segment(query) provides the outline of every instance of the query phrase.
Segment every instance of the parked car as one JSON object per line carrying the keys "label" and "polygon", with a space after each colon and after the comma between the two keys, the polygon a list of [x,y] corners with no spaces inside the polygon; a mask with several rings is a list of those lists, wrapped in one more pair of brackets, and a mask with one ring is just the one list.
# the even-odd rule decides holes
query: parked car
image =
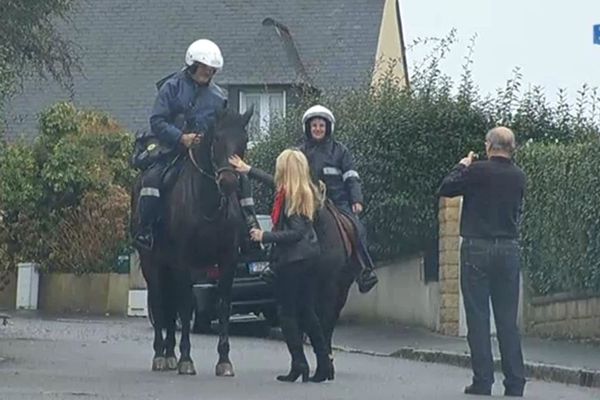
{"label": "parked car", "polygon": [[[269,248],[265,246],[263,250],[254,252],[250,254],[240,254],[240,259],[237,267],[232,289],[232,314],[253,314],[257,316],[262,316],[273,326],[278,325],[276,303],[273,292],[272,286],[264,282],[258,275],[268,266]],[[194,277],[193,291],[195,300],[195,305],[193,325],[193,333],[205,333],[210,332],[212,321],[218,317],[217,310],[217,282],[219,270],[215,267],[204,270],[199,276]],[[258,220],[262,230],[268,231],[271,229],[271,220],[269,215],[258,215]]]}

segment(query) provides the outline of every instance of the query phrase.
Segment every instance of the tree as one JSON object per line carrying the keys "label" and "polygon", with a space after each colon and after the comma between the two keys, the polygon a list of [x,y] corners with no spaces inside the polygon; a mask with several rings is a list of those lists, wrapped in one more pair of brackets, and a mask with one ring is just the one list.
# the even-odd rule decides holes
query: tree
{"label": "tree", "polygon": [[69,20],[69,14],[74,7],[76,0],[38,0],[34,1],[12,0],[0,0],[0,100],[9,94],[15,83],[19,82],[29,74],[35,73],[44,78],[51,77],[60,83],[63,87],[68,87],[72,77],[72,71],[78,68],[78,60],[74,44],[63,36],[61,29]]}

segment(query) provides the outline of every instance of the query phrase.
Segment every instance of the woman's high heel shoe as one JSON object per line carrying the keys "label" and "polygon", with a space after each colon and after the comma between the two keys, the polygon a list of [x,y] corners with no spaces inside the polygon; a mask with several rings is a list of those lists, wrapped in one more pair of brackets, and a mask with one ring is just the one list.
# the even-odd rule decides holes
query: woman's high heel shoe
{"label": "woman's high heel shoe", "polygon": [[301,376],[304,383],[309,381],[309,368],[308,364],[299,364],[301,363],[295,364],[293,362],[290,372],[286,375],[280,375],[275,378],[279,381],[286,382],[294,382]]}
{"label": "woman's high heel shoe", "polygon": [[310,379],[311,382],[315,382],[319,383],[328,380],[333,380],[333,366],[331,361],[328,355],[325,357],[323,357],[317,360],[318,362],[316,370],[314,375]]}
{"label": "woman's high heel shoe", "polygon": [[335,378],[335,369],[333,361],[333,357],[330,356],[330,369],[328,379],[329,381],[333,381]]}

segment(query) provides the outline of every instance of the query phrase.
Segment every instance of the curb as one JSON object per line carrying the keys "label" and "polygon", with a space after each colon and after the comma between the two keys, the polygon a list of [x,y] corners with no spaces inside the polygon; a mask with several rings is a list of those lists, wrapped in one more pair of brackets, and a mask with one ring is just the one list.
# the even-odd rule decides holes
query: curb
{"label": "curb", "polygon": [[[600,371],[541,363],[525,361],[525,371],[526,377],[541,380],[581,386],[599,388],[600,386]],[[408,347],[404,347],[390,354],[366,351],[356,349],[346,348],[342,346],[333,346],[336,350],[345,352],[384,357],[392,357],[423,362],[437,363],[450,365],[465,368],[471,368],[470,355],[466,353],[432,350],[427,350]],[[496,371],[501,373],[501,360],[496,358],[494,361]]]}
{"label": "curb", "polygon": [[[354,354],[359,354],[377,357],[385,357],[398,358],[416,361],[442,364],[471,369],[471,360],[469,353],[462,353],[446,351],[421,349],[409,347],[403,347],[398,350],[391,353],[386,353],[359,349],[337,345],[333,345],[334,350]],[[600,370],[593,370],[527,361],[525,361],[525,371],[526,377],[546,381],[582,386],[583,387],[600,388]],[[283,340],[283,337],[279,329],[272,329],[268,338],[278,340]],[[496,371],[501,373],[501,361],[497,357],[494,361]]]}

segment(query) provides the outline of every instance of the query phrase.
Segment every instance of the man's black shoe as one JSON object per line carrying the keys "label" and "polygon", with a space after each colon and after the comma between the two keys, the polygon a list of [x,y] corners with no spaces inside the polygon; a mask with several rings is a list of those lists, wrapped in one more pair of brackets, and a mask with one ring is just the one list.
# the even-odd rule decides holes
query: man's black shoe
{"label": "man's black shoe", "polygon": [[476,386],[472,384],[468,386],[467,385],[464,389],[464,394],[483,395],[491,395],[491,388],[484,388]]}

